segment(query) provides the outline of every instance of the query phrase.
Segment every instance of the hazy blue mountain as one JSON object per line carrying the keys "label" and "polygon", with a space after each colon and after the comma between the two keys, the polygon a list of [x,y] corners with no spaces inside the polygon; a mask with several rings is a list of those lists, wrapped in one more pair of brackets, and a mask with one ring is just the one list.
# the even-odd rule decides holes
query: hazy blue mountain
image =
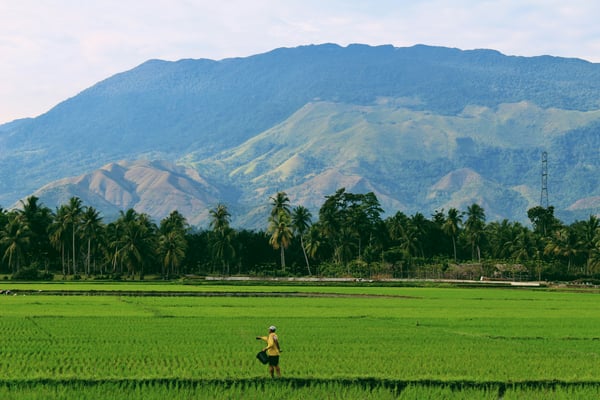
{"label": "hazy blue mountain", "polygon": [[[106,79],[38,117],[0,125],[0,205],[7,206],[52,182],[37,194],[51,207],[72,193],[110,213],[122,206],[132,206],[158,217],[169,207],[190,209],[188,218],[201,223],[204,210],[192,210],[222,200],[234,210],[238,224],[259,227],[269,196],[278,190],[287,190],[293,200],[314,208],[338,188],[375,191],[387,211],[422,212],[480,202],[491,218],[523,219],[527,207],[539,203],[541,151],[549,151],[549,195],[560,214],[573,219],[599,211],[600,65],[576,59],[549,57],[510,57],[489,49],[468,51],[421,45],[408,48],[323,45],[278,49],[251,57],[220,60],[149,61],[134,69]],[[151,187],[157,197],[145,202],[134,195],[139,183],[118,186],[120,195],[95,192],[81,177],[96,175],[105,165],[118,162],[127,170],[137,165],[137,160],[166,160],[151,167],[180,164],[194,169],[207,183],[190,191],[176,185]],[[151,202],[172,198],[168,205],[162,200],[159,213]],[[198,196],[202,201],[185,203],[186,196]],[[67,177],[79,177],[74,187],[72,181],[54,182]],[[133,199],[125,204],[115,201],[117,197]]]}

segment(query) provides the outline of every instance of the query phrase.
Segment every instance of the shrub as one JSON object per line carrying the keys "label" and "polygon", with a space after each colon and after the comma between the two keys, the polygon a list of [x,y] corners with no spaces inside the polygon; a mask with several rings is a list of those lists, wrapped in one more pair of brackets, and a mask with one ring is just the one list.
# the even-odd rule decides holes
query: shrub
{"label": "shrub", "polygon": [[50,281],[54,278],[53,274],[38,270],[38,267],[30,267],[21,269],[12,275],[11,280],[33,281]]}

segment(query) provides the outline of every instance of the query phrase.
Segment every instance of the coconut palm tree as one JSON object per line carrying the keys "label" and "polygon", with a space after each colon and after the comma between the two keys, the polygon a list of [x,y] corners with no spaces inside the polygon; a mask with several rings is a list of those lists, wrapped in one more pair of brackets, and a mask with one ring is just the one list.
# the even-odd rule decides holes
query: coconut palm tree
{"label": "coconut palm tree", "polygon": [[579,243],[581,251],[585,256],[586,260],[586,264],[585,273],[589,275],[593,261],[593,254],[596,250],[596,243],[600,233],[600,219],[594,215],[590,215],[587,221],[576,221],[572,226],[579,239]]}
{"label": "coconut palm tree", "polygon": [[62,205],[56,209],[54,216],[53,221],[49,228],[50,238],[50,242],[54,248],[60,251],[63,277],[67,277],[69,266],[67,259],[68,232],[69,226],[67,215],[67,209],[66,205]]}
{"label": "coconut palm tree", "polygon": [[270,197],[272,207],[269,219],[268,231],[271,235],[269,243],[275,250],[279,249],[280,251],[281,266],[283,271],[285,271],[285,250],[289,245],[293,236],[291,225],[291,211],[290,200],[286,192],[278,191],[275,196]]}
{"label": "coconut palm tree", "polygon": [[209,211],[209,215],[211,216],[210,226],[214,232],[220,232],[224,230],[229,227],[231,216],[230,212],[225,204],[219,203],[217,206]]}
{"label": "coconut palm tree", "polygon": [[163,276],[168,277],[169,273],[179,275],[179,267],[185,257],[187,246],[186,233],[189,227],[184,216],[177,211],[173,211],[165,218],[161,222],[159,228],[160,235],[159,238],[158,252],[162,262],[163,270]]}
{"label": "coconut palm tree", "polygon": [[184,259],[187,247],[187,242],[184,235],[179,230],[171,230],[171,231],[161,234],[159,238],[158,252],[161,258],[163,269],[163,275],[168,278],[170,272],[175,275],[179,274],[179,267]]}
{"label": "coconut palm tree", "polygon": [[544,253],[553,255],[567,259],[567,272],[571,272],[572,263],[574,258],[580,253],[580,249],[578,239],[573,229],[566,227],[564,227],[553,232],[551,237],[544,249]]}
{"label": "coconut palm tree", "polygon": [[230,226],[231,215],[226,205],[219,203],[216,207],[210,210],[209,214],[211,218],[210,226],[212,229],[212,233],[209,238],[212,250],[213,260],[222,264],[222,273],[228,275],[230,272],[230,264],[235,256],[235,249],[233,245],[233,240],[235,232]]}
{"label": "coconut palm tree", "polygon": [[130,208],[126,213],[120,212],[120,218],[115,222],[119,227],[119,232],[115,239],[117,242],[114,246],[117,250],[119,260],[127,267],[129,276],[134,277],[137,269],[139,272],[140,280],[144,279],[145,267],[154,258],[156,246],[156,234],[157,228],[152,222],[147,214],[139,214]]}
{"label": "coconut palm tree", "polygon": [[407,228],[408,224],[408,217],[402,212],[398,211],[392,216],[387,218],[385,222],[387,227],[390,238],[395,241],[399,241],[405,236],[405,232]]}
{"label": "coconut palm tree", "polygon": [[76,249],[76,235],[80,227],[80,221],[83,211],[82,200],[77,197],[71,197],[65,209],[65,220],[69,227],[71,234],[72,256],[72,266],[73,274],[77,274]]}
{"label": "coconut palm tree", "polygon": [[272,215],[269,220],[268,232],[272,235],[270,236],[269,243],[275,250],[280,249],[280,256],[282,271],[285,271],[286,264],[285,263],[285,250],[291,242],[293,235],[291,227],[291,216],[282,208],[279,213],[274,216]]}
{"label": "coconut palm tree", "polygon": [[306,242],[306,246],[305,246],[308,257],[309,256],[314,260],[322,244],[322,238],[321,231],[318,225],[316,224],[310,226],[307,233]]}
{"label": "coconut palm tree", "polygon": [[164,233],[174,230],[184,233],[189,230],[189,225],[185,217],[178,211],[174,209],[168,216],[161,220],[159,229]]}
{"label": "coconut palm tree", "polygon": [[213,259],[215,262],[220,262],[222,266],[222,273],[226,275],[230,275],[230,266],[236,255],[236,252],[233,243],[235,235],[235,230],[228,226],[227,226],[218,231],[213,231],[213,232],[209,239],[211,244]]}
{"label": "coconut palm tree", "polygon": [[412,238],[413,242],[410,246],[416,250],[415,255],[422,257],[424,257],[424,252],[423,247],[424,239],[427,235],[427,229],[428,221],[422,213],[416,212],[409,220],[409,229],[411,233],[410,237]]}
{"label": "coconut palm tree", "polygon": [[594,247],[591,252],[590,254],[590,258],[588,262],[589,264],[589,273],[593,273],[597,272],[600,267],[600,232],[599,232],[594,240]]}
{"label": "coconut palm tree", "polygon": [[120,257],[120,236],[123,229],[123,224],[120,219],[106,225],[103,249],[106,258],[112,267],[111,270],[112,274],[122,273],[122,263]]}
{"label": "coconut palm tree", "polygon": [[8,213],[7,223],[2,231],[0,235],[0,246],[6,249],[3,256],[3,260],[8,262],[9,267],[13,273],[18,272],[20,268],[21,262],[25,260],[25,256],[30,242],[31,232],[22,214],[15,212]]}
{"label": "coconut palm tree", "polygon": [[533,259],[536,252],[537,245],[535,239],[533,232],[527,228],[518,224],[520,229],[516,236],[515,240],[510,248],[511,252],[510,256],[517,262],[522,262],[527,261]]}
{"label": "coconut palm tree", "polygon": [[485,225],[485,213],[483,208],[477,204],[473,204],[467,208],[467,218],[465,222],[465,232],[471,244],[472,250],[472,258],[477,257],[479,263],[481,260],[481,256],[480,243],[483,236]]}
{"label": "coconut palm tree", "polygon": [[30,260],[34,262],[36,261],[41,263],[47,256],[50,251],[51,247],[48,234],[48,229],[52,221],[52,213],[50,209],[39,202],[39,198],[35,196],[30,196],[24,201],[20,201],[22,208],[19,212],[24,216],[24,222],[28,225],[30,232],[30,246],[31,250],[29,253]]}
{"label": "coconut palm tree", "polygon": [[80,224],[80,229],[83,239],[87,241],[86,262],[85,267],[87,276],[91,274],[91,269],[92,243],[94,243],[94,249],[97,248],[97,242],[100,238],[103,232],[103,228],[102,219],[99,212],[93,207],[90,206],[85,208],[81,216]]}
{"label": "coconut palm tree", "polygon": [[276,217],[282,212],[290,216],[291,212],[290,200],[288,196],[285,192],[279,191],[281,192],[277,192],[275,196],[270,197],[272,207],[271,212],[271,217]]}
{"label": "coconut palm tree", "polygon": [[486,235],[488,239],[488,247],[489,255],[493,258],[505,259],[510,257],[512,250],[513,244],[516,239],[518,233],[511,222],[504,218],[501,222],[493,221],[485,227]]}
{"label": "coconut palm tree", "polygon": [[311,225],[311,219],[312,215],[306,207],[302,206],[296,206],[292,211],[292,218],[291,222],[293,231],[299,236],[301,246],[305,260],[307,268],[308,274],[312,275],[309,261],[304,243],[304,237]]}
{"label": "coconut palm tree", "polygon": [[462,213],[455,208],[449,208],[447,216],[442,226],[442,231],[447,235],[451,237],[453,246],[453,251],[454,261],[457,262],[457,258],[456,239],[460,231],[460,228],[462,224]]}

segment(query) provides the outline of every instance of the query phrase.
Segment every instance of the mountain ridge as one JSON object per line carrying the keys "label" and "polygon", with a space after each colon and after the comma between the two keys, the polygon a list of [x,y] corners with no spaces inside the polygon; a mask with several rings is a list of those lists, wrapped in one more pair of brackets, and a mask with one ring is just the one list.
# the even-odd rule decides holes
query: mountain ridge
{"label": "mountain ridge", "polygon": [[[204,187],[190,176],[184,177],[209,192],[195,195],[225,202],[242,215],[235,222],[258,227],[260,211],[276,190],[288,190],[291,197],[317,206],[323,199],[325,188],[311,194],[310,189],[349,185],[378,193],[391,211],[430,212],[435,209],[478,199],[486,191],[490,217],[524,220],[525,208],[533,203],[531,193],[539,192],[540,153],[547,150],[550,155],[551,201],[568,218],[599,210],[594,199],[600,195],[597,128],[600,124],[600,65],[585,61],[547,56],[533,57],[506,56],[494,50],[463,50],[421,45],[409,47],[322,44],[279,49],[248,57],[219,60],[190,59],[171,62],[152,59],[133,69],[115,75],[66,100],[39,117],[0,125],[0,167],[4,172],[0,187],[0,205],[14,204],[31,193],[38,193],[43,201],[53,207],[57,198],[37,189],[63,178],[89,174],[111,163],[159,160],[189,168],[212,183]],[[428,192],[442,177],[467,167],[483,179],[477,193],[462,192],[454,203],[428,201]],[[72,192],[100,196],[94,203],[115,206],[117,194],[103,195],[69,181]],[[140,182],[131,187],[121,186],[124,198],[133,198]],[[120,202],[153,211],[153,204]],[[186,198],[184,189],[170,184],[169,190]],[[175,179],[174,167],[168,167],[168,179]],[[197,207],[211,206],[201,201]],[[160,164],[150,168],[161,171]]]}
{"label": "mountain ridge", "polygon": [[138,160],[133,162],[123,161],[108,164],[93,172],[75,177],[65,178],[48,184],[32,194],[52,204],[66,204],[71,196],[80,197],[85,204],[93,206],[102,211],[105,217],[116,218],[120,212],[134,207],[160,220],[176,209],[171,205],[176,204],[178,211],[185,215],[191,224],[198,224],[208,217],[208,208],[217,202],[219,190],[205,180],[195,171],[163,161]]}

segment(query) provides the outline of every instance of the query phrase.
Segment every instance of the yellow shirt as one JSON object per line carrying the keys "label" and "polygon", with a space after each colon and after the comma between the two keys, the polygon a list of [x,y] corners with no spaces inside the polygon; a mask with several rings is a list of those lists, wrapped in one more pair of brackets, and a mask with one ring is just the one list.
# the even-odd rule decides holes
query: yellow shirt
{"label": "yellow shirt", "polygon": [[267,342],[266,351],[267,349],[267,355],[272,356],[279,356],[280,354],[278,339],[277,335],[273,332],[271,332],[268,336],[264,336],[260,338]]}

